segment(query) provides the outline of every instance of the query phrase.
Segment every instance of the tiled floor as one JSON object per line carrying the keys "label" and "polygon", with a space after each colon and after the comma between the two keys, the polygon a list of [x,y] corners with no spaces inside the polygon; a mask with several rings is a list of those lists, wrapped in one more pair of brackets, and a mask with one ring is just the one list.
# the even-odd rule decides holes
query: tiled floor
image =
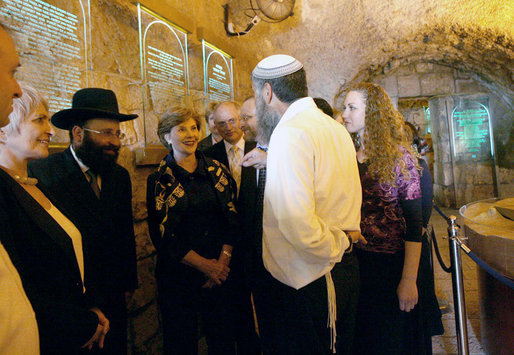
{"label": "tiled floor", "polygon": [[[445,330],[444,335],[433,337],[433,354],[458,354],[457,345],[456,334],[451,275],[443,271],[434,254],[434,274],[436,291],[438,298],[448,301],[450,312],[443,316],[443,323]],[[480,313],[478,296],[477,273],[477,266],[466,254],[462,252],[462,262],[464,283],[465,299],[468,322],[468,332],[469,350],[470,354],[485,354],[480,342]],[[446,265],[450,265],[449,245],[448,240],[442,238],[447,236],[447,225],[445,220],[434,210],[431,220],[431,224],[433,225],[442,257]],[[447,209],[442,210],[448,216],[453,215],[460,217],[457,210]],[[458,218],[458,223],[462,222],[462,218]]]}

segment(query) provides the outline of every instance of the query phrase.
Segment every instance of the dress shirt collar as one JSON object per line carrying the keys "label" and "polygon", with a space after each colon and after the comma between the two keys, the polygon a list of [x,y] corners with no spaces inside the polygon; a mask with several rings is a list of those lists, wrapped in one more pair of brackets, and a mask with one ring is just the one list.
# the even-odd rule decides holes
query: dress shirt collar
{"label": "dress shirt collar", "polygon": [[[235,144],[241,151],[244,155],[244,151],[245,145],[244,136],[242,136],[239,141]],[[228,157],[229,152],[233,145],[225,140],[223,140],[227,154]]]}
{"label": "dress shirt collar", "polygon": [[83,163],[77,156],[71,144],[70,146],[70,150],[73,157],[79,166],[80,168],[83,173],[86,173],[90,168],[84,164]]}
{"label": "dress shirt collar", "polygon": [[[85,177],[86,177],[87,181],[91,183],[91,179],[89,175],[86,172],[91,169],[83,163],[77,156],[71,144],[70,145],[70,150],[72,154],[73,157],[79,166]],[[95,174],[97,178],[96,182],[98,186],[101,190],[102,186],[102,179],[100,175],[99,174]]]}

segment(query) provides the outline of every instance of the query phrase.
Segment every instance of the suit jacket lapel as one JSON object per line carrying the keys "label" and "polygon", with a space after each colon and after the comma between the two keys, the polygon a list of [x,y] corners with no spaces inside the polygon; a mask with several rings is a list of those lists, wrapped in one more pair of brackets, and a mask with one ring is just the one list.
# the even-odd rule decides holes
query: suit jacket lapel
{"label": "suit jacket lapel", "polygon": [[[257,186],[256,169],[252,167],[244,167],[243,165],[242,169],[241,176],[241,186],[243,186],[243,182],[245,182],[245,188],[250,188],[255,187],[256,190]],[[246,154],[250,151],[255,148],[256,144],[253,142],[245,142],[245,149],[244,153]]]}
{"label": "suit jacket lapel", "polygon": [[218,155],[220,158],[220,162],[223,163],[230,171],[230,167],[226,150],[225,145],[225,144],[223,141],[223,140],[218,143],[216,148],[218,151]]}
{"label": "suit jacket lapel", "polygon": [[78,265],[71,239],[69,236],[60,226],[28,192],[15,181],[9,177],[5,181],[16,198],[21,208],[24,209],[28,217],[44,231],[46,235],[50,237],[59,247],[61,247],[69,261],[77,267],[77,272],[79,272]]}
{"label": "suit jacket lapel", "polygon": [[97,219],[103,220],[103,216],[100,212],[101,201],[95,195],[84,174],[68,149],[65,152],[65,166],[67,173],[67,175],[62,182],[69,190],[71,197],[77,200],[76,205],[85,206],[87,208],[81,208],[82,211],[86,210],[90,213]]}

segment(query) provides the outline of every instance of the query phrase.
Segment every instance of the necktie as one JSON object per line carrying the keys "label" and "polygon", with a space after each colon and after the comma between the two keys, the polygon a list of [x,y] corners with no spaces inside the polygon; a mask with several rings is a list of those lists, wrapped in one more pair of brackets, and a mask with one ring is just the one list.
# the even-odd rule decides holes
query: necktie
{"label": "necktie", "polygon": [[86,171],[86,173],[89,178],[89,182],[91,187],[97,198],[100,198],[100,190],[97,181],[97,177],[90,169]]}
{"label": "necktie", "polygon": [[241,181],[241,168],[240,164],[241,162],[241,158],[239,153],[240,149],[235,145],[230,148],[231,155],[230,160],[230,168],[232,176],[236,182],[237,186],[237,190],[238,192],[240,187]]}
{"label": "necktie", "polygon": [[258,255],[262,255],[263,217],[263,208],[264,194],[266,179],[266,168],[259,169],[258,178],[257,196],[256,207],[256,246],[258,253]]}

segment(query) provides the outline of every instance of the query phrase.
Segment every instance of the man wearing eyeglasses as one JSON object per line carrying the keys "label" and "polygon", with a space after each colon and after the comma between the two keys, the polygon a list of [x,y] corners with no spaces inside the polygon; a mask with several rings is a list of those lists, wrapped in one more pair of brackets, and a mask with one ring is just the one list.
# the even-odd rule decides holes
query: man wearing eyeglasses
{"label": "man wearing eyeglasses", "polygon": [[102,354],[127,354],[127,331],[126,298],[137,286],[136,257],[132,210],[132,194],[130,177],[126,169],[116,163],[124,136],[120,129],[120,122],[136,119],[137,115],[119,113],[117,100],[113,91],[97,88],[86,88],[78,91],[73,95],[72,108],[60,111],[53,115],[52,122],[55,127],[69,131],[71,144],[66,150],[51,155],[45,159],[31,162],[29,169],[31,175],[38,178],[61,203],[66,210],[67,216],[79,228],[83,239],[85,274],[85,286],[110,321],[110,330],[105,339],[104,349],[96,351]]}
{"label": "man wearing eyeglasses", "polygon": [[[217,160],[226,165],[229,169],[232,176],[236,182],[238,190],[238,196],[236,208],[241,218],[248,206],[243,201],[243,196],[254,193],[256,188],[256,172],[253,167],[242,167],[242,161],[245,154],[255,148],[256,143],[252,141],[246,141],[240,126],[240,113],[239,105],[234,102],[228,101],[217,105],[213,113],[214,123],[223,140],[204,151],[205,155]],[[246,254],[244,249],[247,245],[245,239],[251,236],[241,234],[240,243],[234,246],[230,268],[234,289],[234,296],[231,305],[234,309],[234,315],[237,329],[236,340],[238,348],[243,354],[260,354],[260,347],[257,335],[254,328],[253,315],[250,297],[250,292],[245,282],[243,272],[243,259]]]}

